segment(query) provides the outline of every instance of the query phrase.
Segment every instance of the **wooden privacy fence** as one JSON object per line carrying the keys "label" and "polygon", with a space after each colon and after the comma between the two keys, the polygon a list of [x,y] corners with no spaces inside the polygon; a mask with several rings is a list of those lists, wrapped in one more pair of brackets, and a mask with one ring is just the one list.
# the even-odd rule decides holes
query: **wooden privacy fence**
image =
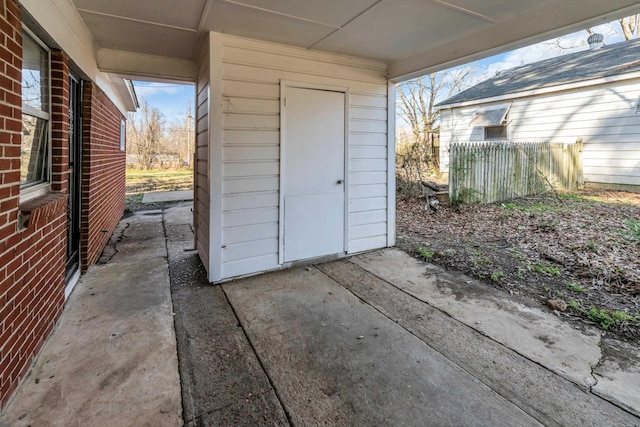
{"label": "wooden privacy fence", "polygon": [[564,190],[574,190],[582,185],[582,142],[570,144],[543,142],[484,142],[480,143],[454,143],[450,145],[449,196],[451,203],[488,203],[511,199],[516,197],[540,194],[553,188]]}

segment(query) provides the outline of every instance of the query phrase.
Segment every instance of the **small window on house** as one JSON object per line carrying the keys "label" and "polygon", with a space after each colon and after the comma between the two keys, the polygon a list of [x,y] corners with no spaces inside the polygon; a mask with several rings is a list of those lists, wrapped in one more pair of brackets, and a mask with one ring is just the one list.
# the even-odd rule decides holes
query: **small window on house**
{"label": "small window on house", "polygon": [[501,126],[489,126],[484,128],[484,140],[507,140],[507,128],[506,124]]}
{"label": "small window on house", "polygon": [[492,105],[485,107],[478,108],[475,112],[470,122],[471,126],[484,128],[484,140],[504,140],[508,138],[507,125],[507,119],[510,108],[510,104],[500,104],[498,105]]}
{"label": "small window on house", "polygon": [[120,143],[120,149],[121,151],[125,151],[125,141],[126,129],[126,125],[124,120],[121,120],[121,124]]}
{"label": "small window on house", "polygon": [[23,31],[22,92],[22,132],[20,177],[21,187],[27,195],[35,196],[48,190],[48,184],[50,180],[50,158],[49,154],[50,132],[49,128],[50,116],[50,55],[48,50],[33,36]]}
{"label": "small window on house", "polygon": [[635,110],[635,114],[639,114],[640,112],[640,97],[639,97],[636,103]]}

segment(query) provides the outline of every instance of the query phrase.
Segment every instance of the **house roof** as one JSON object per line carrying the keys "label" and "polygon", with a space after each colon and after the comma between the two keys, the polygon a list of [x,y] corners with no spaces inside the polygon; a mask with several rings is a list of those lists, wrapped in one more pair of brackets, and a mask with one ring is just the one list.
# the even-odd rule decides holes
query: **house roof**
{"label": "house roof", "polygon": [[640,39],[605,46],[597,50],[588,50],[560,56],[510,69],[503,72],[439,103],[438,107],[512,94],[538,89],[579,82],[586,80],[617,76],[640,71]]}

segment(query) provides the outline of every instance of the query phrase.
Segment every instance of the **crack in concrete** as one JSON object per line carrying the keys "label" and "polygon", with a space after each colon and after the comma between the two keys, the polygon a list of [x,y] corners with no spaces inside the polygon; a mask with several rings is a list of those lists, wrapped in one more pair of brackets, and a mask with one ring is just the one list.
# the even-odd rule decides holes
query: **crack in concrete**
{"label": "crack in concrete", "polygon": [[[114,256],[120,252],[117,247],[119,243],[121,243],[124,237],[126,230],[130,227],[130,223],[128,221],[125,226],[120,230],[118,226],[114,231],[114,236],[115,233],[119,233],[117,238],[111,237],[109,241],[103,250],[99,259],[97,263],[103,265],[110,263]],[[108,248],[113,251],[110,255],[106,256],[105,252]]]}
{"label": "crack in concrete", "polygon": [[[186,426],[189,423],[194,423],[202,418],[202,417],[224,410],[237,404],[239,402],[235,401],[207,411],[206,411],[187,420],[184,420]],[[268,389],[256,394],[253,394],[247,398],[240,400],[252,401],[258,399],[272,391]],[[199,425],[198,423],[194,425]]]}
{"label": "crack in concrete", "polygon": [[600,333],[600,338],[598,344],[599,349],[600,347],[600,356],[598,360],[595,364],[590,366],[590,373],[593,383],[589,385],[589,392],[595,394],[593,387],[597,386],[598,382],[596,375],[596,369],[603,363],[605,355],[605,346],[602,333]]}

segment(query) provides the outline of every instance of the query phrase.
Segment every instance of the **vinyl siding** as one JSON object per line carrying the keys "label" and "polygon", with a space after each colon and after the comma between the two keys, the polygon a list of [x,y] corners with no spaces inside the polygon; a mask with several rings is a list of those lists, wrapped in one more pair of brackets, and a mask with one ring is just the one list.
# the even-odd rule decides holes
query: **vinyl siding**
{"label": "vinyl siding", "polygon": [[196,127],[196,139],[194,181],[194,214],[195,246],[205,268],[209,271],[209,237],[210,211],[209,178],[209,91],[210,84],[208,44],[205,44],[199,63],[199,70],[197,84]]}
{"label": "vinyl siding", "polygon": [[349,148],[348,253],[383,247],[387,245],[387,97],[386,64],[379,62],[318,52],[224,35],[222,39],[222,101],[223,105],[222,182],[222,279],[279,268],[279,226],[280,122],[280,80],[346,87],[350,89],[349,124]]}
{"label": "vinyl siding", "polygon": [[[509,139],[530,141],[545,140],[570,143],[582,138],[584,144],[583,161],[585,182],[640,185],[640,114],[636,114],[636,105],[640,96],[640,80],[620,82],[551,94],[513,100],[508,118]],[[442,111],[441,157],[442,171],[448,171],[448,146],[453,141],[482,141],[482,128],[472,128],[468,125],[478,105]]]}

